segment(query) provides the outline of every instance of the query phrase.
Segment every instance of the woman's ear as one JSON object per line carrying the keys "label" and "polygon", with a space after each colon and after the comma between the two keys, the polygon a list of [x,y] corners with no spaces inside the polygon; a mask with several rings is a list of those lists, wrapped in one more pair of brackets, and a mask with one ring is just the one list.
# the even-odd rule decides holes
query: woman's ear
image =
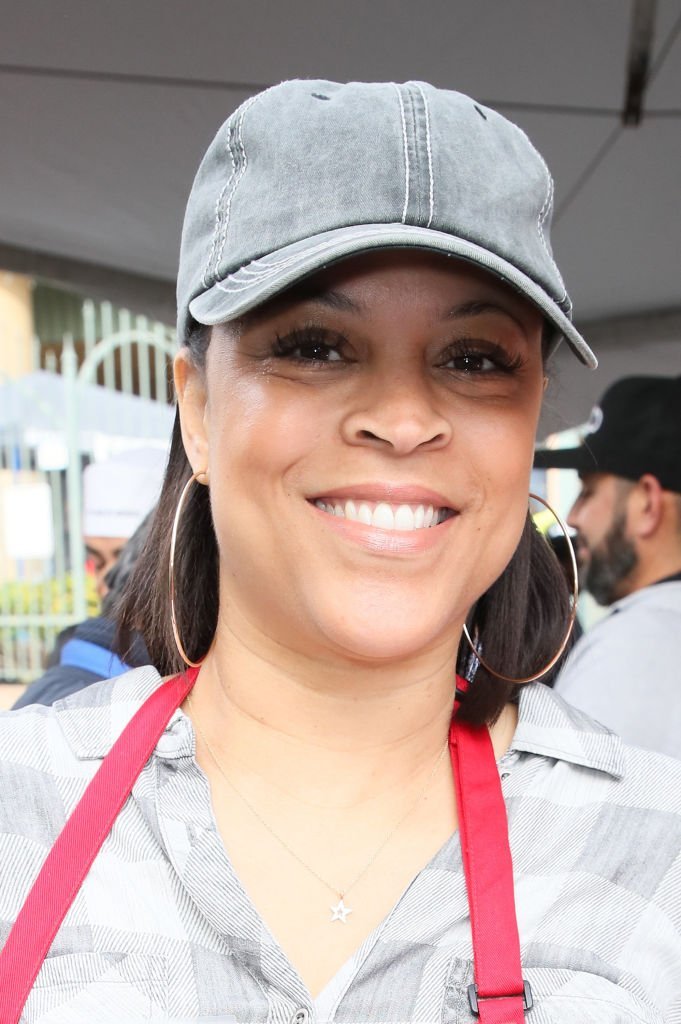
{"label": "woman's ear", "polygon": [[195,365],[188,348],[184,347],[175,356],[173,366],[174,382],[180,419],[183,444],[194,473],[205,471],[208,467],[208,443],[206,418],[207,414],[207,398],[204,373]]}

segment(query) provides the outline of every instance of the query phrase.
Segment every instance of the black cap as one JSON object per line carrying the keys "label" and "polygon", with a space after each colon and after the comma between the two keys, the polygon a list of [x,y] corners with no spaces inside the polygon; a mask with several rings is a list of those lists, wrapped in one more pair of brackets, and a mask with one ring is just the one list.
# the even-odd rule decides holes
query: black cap
{"label": "black cap", "polygon": [[581,474],[597,472],[609,473],[631,480],[636,480],[648,473],[656,477],[663,488],[681,494],[681,378],[641,376],[624,378],[612,384],[592,411],[581,444],[572,449],[542,449],[535,452],[534,467],[538,469],[557,468],[572,468]]}

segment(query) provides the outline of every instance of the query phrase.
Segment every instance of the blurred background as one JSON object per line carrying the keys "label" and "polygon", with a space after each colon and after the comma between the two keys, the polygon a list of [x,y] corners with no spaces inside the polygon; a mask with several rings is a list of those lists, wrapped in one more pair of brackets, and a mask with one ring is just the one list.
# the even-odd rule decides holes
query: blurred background
{"label": "blurred background", "polygon": [[[174,345],[174,280],[183,208],[198,159],[218,126],[240,102],[267,85],[292,77],[402,81],[416,78],[466,92],[509,116],[525,130],[545,157],[556,181],[553,239],[555,253],[574,303],[576,321],[601,360],[593,374],[558,352],[539,434],[551,444],[573,443],[597,398],[613,380],[630,373],[681,374],[681,15],[679,0],[345,0],[338,2],[238,0],[120,0],[114,5],[95,0],[0,0],[0,462],[0,683],[0,703],[12,703],[17,687],[39,676],[60,630],[98,611],[98,591],[83,541],[83,469],[135,448],[166,450],[173,415],[169,371]],[[538,474],[533,486],[566,511],[577,486],[569,474]]]}

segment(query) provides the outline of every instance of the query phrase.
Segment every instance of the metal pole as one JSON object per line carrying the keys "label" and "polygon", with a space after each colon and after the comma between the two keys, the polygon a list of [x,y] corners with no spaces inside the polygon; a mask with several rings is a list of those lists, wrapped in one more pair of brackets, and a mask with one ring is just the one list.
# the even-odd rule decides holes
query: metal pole
{"label": "metal pole", "polygon": [[79,408],[78,365],[72,336],[64,335],[61,367],[66,387],[66,432],[68,452],[67,477],[68,524],[69,534],[69,560],[72,579],[73,611],[74,621],[81,621],[87,617],[85,578],[85,562],[82,536],[82,477],[78,414]]}

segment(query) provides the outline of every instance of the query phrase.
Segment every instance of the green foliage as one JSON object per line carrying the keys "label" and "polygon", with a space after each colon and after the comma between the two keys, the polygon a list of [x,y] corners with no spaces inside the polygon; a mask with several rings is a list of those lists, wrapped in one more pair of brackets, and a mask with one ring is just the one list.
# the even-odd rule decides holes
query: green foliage
{"label": "green foliage", "polygon": [[[50,615],[67,615],[74,614],[73,586],[73,574],[68,574],[63,577],[39,582],[11,581],[0,584],[0,615],[29,615],[33,616]],[[100,604],[94,579],[90,575],[86,575],[86,617],[98,615]]]}

